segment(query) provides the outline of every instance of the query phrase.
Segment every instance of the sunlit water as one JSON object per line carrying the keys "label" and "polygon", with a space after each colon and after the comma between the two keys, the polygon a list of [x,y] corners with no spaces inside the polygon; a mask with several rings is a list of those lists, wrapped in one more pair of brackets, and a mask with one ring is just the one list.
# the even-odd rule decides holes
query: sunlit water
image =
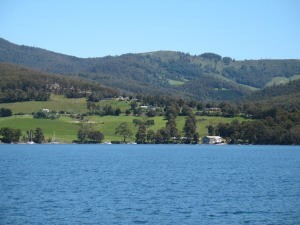
{"label": "sunlit water", "polygon": [[289,225],[300,224],[300,146],[209,146],[201,145],[195,146],[181,145],[0,145],[0,224],[163,224],[206,224],[229,225],[242,224]]}

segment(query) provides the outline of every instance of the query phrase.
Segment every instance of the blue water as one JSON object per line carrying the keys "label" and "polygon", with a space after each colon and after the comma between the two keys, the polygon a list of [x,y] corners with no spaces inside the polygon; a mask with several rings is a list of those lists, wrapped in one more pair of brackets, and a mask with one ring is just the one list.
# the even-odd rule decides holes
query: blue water
{"label": "blue water", "polygon": [[300,146],[218,146],[158,145],[0,145],[0,224],[136,224],[185,224],[206,225],[215,224],[219,225],[226,224],[292,225],[300,224]]}

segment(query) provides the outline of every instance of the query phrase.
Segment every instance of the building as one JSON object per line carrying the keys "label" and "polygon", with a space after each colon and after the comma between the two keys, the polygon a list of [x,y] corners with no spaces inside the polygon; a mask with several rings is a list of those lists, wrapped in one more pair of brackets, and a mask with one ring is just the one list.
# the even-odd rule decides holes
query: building
{"label": "building", "polygon": [[206,108],[205,111],[211,113],[217,113],[222,112],[221,108],[215,107],[211,107],[213,108]]}
{"label": "building", "polygon": [[218,136],[207,136],[203,138],[203,144],[220,144],[225,143],[225,141],[222,137]]}
{"label": "building", "polygon": [[45,108],[41,110],[43,111],[41,112],[45,113],[49,113],[51,111],[49,109]]}

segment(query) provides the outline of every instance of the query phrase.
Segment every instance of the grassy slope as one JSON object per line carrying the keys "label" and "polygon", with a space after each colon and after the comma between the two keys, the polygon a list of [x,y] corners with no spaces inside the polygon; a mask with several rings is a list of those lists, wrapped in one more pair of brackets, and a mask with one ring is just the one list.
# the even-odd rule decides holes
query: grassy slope
{"label": "grassy slope", "polygon": [[86,99],[84,98],[72,99],[65,98],[64,96],[58,95],[51,95],[51,97],[49,101],[38,101],[24,102],[8,103],[4,103],[0,104],[0,107],[6,108],[10,108],[14,114],[21,113],[29,113],[36,112],[44,108],[51,109],[49,110],[61,111],[82,113],[87,112],[86,105]]}
{"label": "grassy slope", "polygon": [[[78,121],[75,121],[68,117],[62,117],[58,120],[33,119],[32,116],[16,116],[5,118],[0,118],[0,128],[5,127],[20,128],[24,136],[27,130],[39,127],[43,129],[46,139],[51,138],[55,131],[56,139],[62,142],[71,142],[77,138],[78,125]],[[162,116],[147,118],[132,116],[127,116],[122,114],[119,116],[88,116],[88,121],[94,128],[103,132],[105,136],[105,140],[116,141],[121,141],[123,137],[114,135],[116,127],[121,123],[124,122],[128,123],[133,133],[132,138],[127,139],[134,142],[135,136],[137,129],[132,122],[135,119],[144,120],[153,119],[156,123],[148,128],[156,131],[161,128],[165,127],[166,121]],[[22,102],[16,103],[0,104],[0,108],[3,107],[12,109],[13,113],[28,113],[35,112],[43,108],[47,108],[58,111],[63,110],[69,112],[86,112],[86,101],[84,98],[76,99],[68,99],[62,96],[52,95],[50,100],[46,102]],[[205,117],[204,117],[197,116],[197,128],[201,137],[207,135],[207,130],[206,126],[210,124],[215,125],[221,122],[226,123],[230,122],[234,119],[243,120],[242,118]],[[130,107],[128,102],[120,101],[106,100],[99,103],[101,106],[110,105],[114,108],[120,108],[123,112]],[[183,129],[185,121],[185,117],[177,117],[176,121],[178,130],[179,130],[183,136]]]}
{"label": "grassy slope", "polygon": [[76,139],[77,132],[78,128],[78,125],[68,117],[62,117],[57,120],[37,119],[33,119],[32,116],[14,116],[12,117],[0,118],[0,127],[8,127],[21,129],[23,135],[25,135],[27,130],[32,129],[39,127],[43,130],[46,140],[53,137],[54,132],[55,134],[56,140],[69,143]]}
{"label": "grassy slope", "polygon": [[[132,122],[134,118],[142,120],[142,117],[128,116],[122,115],[117,117],[113,116],[106,116],[102,117],[94,116],[89,117],[89,121],[98,129],[105,134],[105,139],[112,141],[121,141],[123,137],[114,135],[115,128],[122,122],[127,122],[133,132],[133,136],[130,140],[134,142],[135,136],[134,138],[135,133],[136,135],[137,129]],[[244,121],[245,119],[238,117],[234,118],[214,117],[201,116],[197,116],[197,130],[201,137],[208,135],[206,126],[211,124],[216,125],[220,123],[230,123],[231,121],[236,119],[240,121]],[[152,130],[156,131],[161,128],[165,127],[166,121],[161,115],[157,117],[147,118],[145,119],[154,119],[155,123],[154,125],[147,128]],[[177,117],[176,121],[178,130],[183,134],[183,129],[185,121],[185,117]]]}
{"label": "grassy slope", "polygon": [[114,110],[118,108],[120,108],[122,112],[124,112],[128,109],[130,109],[130,102],[126,101],[122,101],[110,100],[103,100],[98,103],[95,104],[100,105],[100,107],[104,107],[106,105],[110,105]]}
{"label": "grassy slope", "polygon": [[291,81],[293,81],[299,79],[300,79],[300,75],[295,75],[293,76],[288,78],[286,77],[275,77],[266,84],[265,87],[269,87],[275,85],[286,84]]}
{"label": "grassy slope", "polygon": [[[77,132],[79,127],[77,121],[72,120],[68,117],[62,117],[57,120],[37,119],[33,119],[32,116],[11,116],[13,117],[0,118],[0,127],[7,127],[18,128],[22,130],[22,134],[25,135],[27,130],[32,129],[39,127],[43,129],[44,133],[46,139],[51,138],[55,131],[56,138],[58,141],[70,143],[77,138]],[[134,118],[135,119],[143,119],[140,117],[122,115],[120,116],[94,116],[88,117],[88,121],[94,128],[103,132],[105,136],[105,140],[116,141],[121,141],[122,137],[114,134],[116,128],[119,124],[123,122],[127,122],[131,129],[133,133],[132,138],[127,139],[134,142],[137,129],[132,122]],[[207,130],[206,126],[210,124],[215,125],[221,122],[225,123],[229,123],[234,119],[245,120],[241,118],[231,118],[213,117],[209,117],[197,116],[197,128],[201,137],[207,135]],[[156,124],[148,128],[156,131],[161,128],[165,127],[166,120],[162,117],[149,118],[154,120]],[[183,129],[185,121],[185,117],[177,117],[176,121],[178,130],[179,130],[183,136]]]}

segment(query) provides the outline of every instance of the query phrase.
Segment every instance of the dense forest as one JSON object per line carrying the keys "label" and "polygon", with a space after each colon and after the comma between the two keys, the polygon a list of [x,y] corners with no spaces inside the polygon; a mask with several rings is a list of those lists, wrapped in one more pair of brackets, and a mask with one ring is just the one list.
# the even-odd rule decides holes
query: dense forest
{"label": "dense forest", "polygon": [[258,104],[262,108],[266,106],[271,106],[275,107],[282,108],[288,111],[300,111],[300,80],[294,80],[286,84],[282,84],[268,87],[261,90],[253,93],[245,99],[246,101],[251,102]]}
{"label": "dense forest", "polygon": [[300,60],[245,60],[241,61],[235,60],[229,57],[225,57],[212,53],[206,53],[194,56],[180,52],[162,51],[137,54],[127,54],[119,56],[110,56],[99,58],[79,58],[56,53],[42,49],[16,45],[0,38],[0,62],[9,62],[47,72],[79,77],[83,79],[92,80],[99,82],[104,85],[124,91],[133,93],[170,95],[199,100],[223,101],[224,100],[237,100],[243,98],[253,91],[264,88],[273,84],[286,83],[300,77]]}
{"label": "dense forest", "polygon": [[32,100],[41,101],[45,101],[49,99],[50,93],[60,94],[70,98],[87,97],[92,101],[99,100],[104,97],[112,97],[118,95],[118,91],[114,89],[105,87],[99,84],[72,78],[56,75],[49,74],[6,63],[0,63],[0,103],[9,102],[28,101]]}

